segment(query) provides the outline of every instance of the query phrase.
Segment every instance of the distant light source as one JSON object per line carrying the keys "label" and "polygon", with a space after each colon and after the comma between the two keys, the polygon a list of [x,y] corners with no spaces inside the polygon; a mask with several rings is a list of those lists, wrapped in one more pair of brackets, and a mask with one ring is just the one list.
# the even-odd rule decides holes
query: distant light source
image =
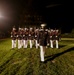
{"label": "distant light source", "polygon": [[[14,6],[10,3],[7,1],[7,2],[3,0],[0,0],[0,30],[4,30],[9,28],[13,23],[16,19],[15,20],[15,16],[16,12],[15,14],[15,8],[13,8]],[[1,3],[1,1],[2,1],[2,2]]]}

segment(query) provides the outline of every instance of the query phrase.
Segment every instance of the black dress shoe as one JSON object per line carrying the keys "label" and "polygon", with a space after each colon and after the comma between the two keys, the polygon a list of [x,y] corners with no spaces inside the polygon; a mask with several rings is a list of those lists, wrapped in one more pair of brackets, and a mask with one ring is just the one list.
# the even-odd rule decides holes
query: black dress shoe
{"label": "black dress shoe", "polygon": [[44,61],[40,61],[40,63],[46,63]]}

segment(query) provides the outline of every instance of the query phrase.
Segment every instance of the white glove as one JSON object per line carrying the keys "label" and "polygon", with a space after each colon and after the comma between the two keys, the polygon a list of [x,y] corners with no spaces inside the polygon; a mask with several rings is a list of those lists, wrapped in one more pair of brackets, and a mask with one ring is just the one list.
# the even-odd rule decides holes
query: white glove
{"label": "white glove", "polygon": [[49,43],[46,45],[49,46]]}
{"label": "white glove", "polygon": [[18,38],[18,35],[17,36]]}
{"label": "white glove", "polygon": [[29,36],[31,36],[30,33]]}
{"label": "white glove", "polygon": [[35,37],[37,37],[36,34]]}
{"label": "white glove", "polygon": [[23,37],[25,36],[24,34]]}
{"label": "white glove", "polygon": [[11,36],[12,38],[12,35]]}
{"label": "white glove", "polygon": [[37,44],[38,46],[40,45],[38,44]]}

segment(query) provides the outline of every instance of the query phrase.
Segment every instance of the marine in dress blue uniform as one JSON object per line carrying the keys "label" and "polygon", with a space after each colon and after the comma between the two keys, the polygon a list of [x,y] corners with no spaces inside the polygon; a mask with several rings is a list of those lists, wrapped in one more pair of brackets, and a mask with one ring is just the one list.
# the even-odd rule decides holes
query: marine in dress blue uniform
{"label": "marine in dress blue uniform", "polygon": [[45,50],[47,45],[48,33],[49,32],[45,31],[44,26],[45,28],[45,24],[41,24],[42,29],[40,29],[38,37],[39,38],[38,41],[39,39],[40,51],[40,58],[41,62],[42,62],[46,61],[44,59]]}
{"label": "marine in dress blue uniform", "polygon": [[16,28],[14,26],[11,33],[12,43],[12,49],[15,48],[16,48],[16,41],[17,35]]}
{"label": "marine in dress blue uniform", "polygon": [[18,49],[22,48],[22,31],[20,27],[17,34],[18,42]]}
{"label": "marine in dress blue uniform", "polygon": [[25,27],[23,36],[24,44],[24,48],[27,48],[28,44],[28,38],[29,32],[27,27],[26,29]]}

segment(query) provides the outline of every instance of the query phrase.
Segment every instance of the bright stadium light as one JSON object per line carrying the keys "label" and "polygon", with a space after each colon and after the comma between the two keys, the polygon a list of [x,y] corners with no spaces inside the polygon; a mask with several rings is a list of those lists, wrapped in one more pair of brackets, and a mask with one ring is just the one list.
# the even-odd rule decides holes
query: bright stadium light
{"label": "bright stadium light", "polygon": [[[15,21],[16,20],[15,17],[16,12],[15,7],[14,9],[12,3],[11,5],[7,2],[3,0],[0,0],[0,30],[4,30],[9,28],[11,25],[12,27],[12,25]],[[1,1],[2,1],[2,2],[1,3]]]}

